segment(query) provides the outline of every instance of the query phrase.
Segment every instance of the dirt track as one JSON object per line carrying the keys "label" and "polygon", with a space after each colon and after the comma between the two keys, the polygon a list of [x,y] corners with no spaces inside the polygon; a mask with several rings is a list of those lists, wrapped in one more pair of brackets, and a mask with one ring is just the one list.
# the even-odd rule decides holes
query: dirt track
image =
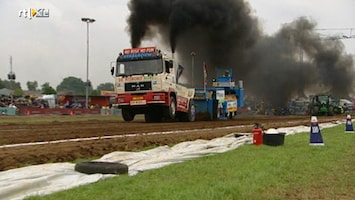
{"label": "dirt track", "polygon": [[[251,132],[252,126],[254,122],[259,122],[266,128],[273,128],[300,125],[310,125],[310,116],[277,117],[253,116],[238,117],[234,120],[220,121],[203,121],[188,123],[172,122],[174,123],[146,123],[141,120],[137,120],[132,122],[124,122],[117,117],[117,120],[112,118],[103,120],[104,116],[97,116],[97,120],[85,120],[84,115],[82,121],[76,121],[66,122],[55,116],[50,122],[12,123],[0,123],[0,171],[28,165],[52,162],[63,162],[72,161],[78,159],[85,159],[96,158],[108,153],[121,150],[128,151],[137,151],[149,147],[175,144],[184,141],[189,141],[199,139],[211,139],[236,132]],[[76,138],[92,138],[87,140],[53,143],[49,143],[46,141],[55,141]],[[31,142],[46,142],[43,144],[30,145],[11,147],[3,147],[7,145],[25,143]],[[338,120],[343,118],[343,116],[336,117],[320,117],[318,122],[325,122]],[[159,132],[172,131],[177,131],[180,130],[195,130],[170,134],[159,134]],[[233,128],[227,129],[216,129],[217,127],[233,126]],[[157,134],[151,135],[145,134],[154,132]],[[114,138],[107,138],[107,136],[118,136]],[[204,129],[213,128],[209,131]]]}

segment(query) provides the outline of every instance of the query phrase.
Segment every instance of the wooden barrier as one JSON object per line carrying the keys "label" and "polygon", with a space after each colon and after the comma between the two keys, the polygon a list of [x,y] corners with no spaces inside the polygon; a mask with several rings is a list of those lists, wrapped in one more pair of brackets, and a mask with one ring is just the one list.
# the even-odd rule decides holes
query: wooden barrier
{"label": "wooden barrier", "polygon": [[100,110],[99,108],[95,109],[77,108],[46,108],[28,107],[23,107],[18,109],[18,114],[21,115],[79,115],[96,114],[100,115]]}

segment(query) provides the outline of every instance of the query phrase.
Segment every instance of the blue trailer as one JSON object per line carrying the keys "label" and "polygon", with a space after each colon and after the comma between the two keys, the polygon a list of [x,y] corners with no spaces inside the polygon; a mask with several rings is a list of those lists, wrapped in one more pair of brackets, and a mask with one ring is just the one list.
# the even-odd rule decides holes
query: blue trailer
{"label": "blue trailer", "polygon": [[244,107],[244,90],[242,81],[238,81],[237,87],[232,77],[232,69],[228,68],[224,68],[222,69],[217,69],[217,78],[214,80],[211,88],[195,88],[195,94],[194,101],[196,109],[196,117],[199,119],[207,119],[211,120],[222,119],[231,119],[237,115],[237,111],[239,107]]}

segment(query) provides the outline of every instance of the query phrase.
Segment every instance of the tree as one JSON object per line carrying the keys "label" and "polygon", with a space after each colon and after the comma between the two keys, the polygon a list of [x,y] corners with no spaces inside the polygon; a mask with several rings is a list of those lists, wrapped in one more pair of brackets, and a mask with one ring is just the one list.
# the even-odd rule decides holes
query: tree
{"label": "tree", "polygon": [[92,96],[98,96],[101,94],[96,90],[90,90],[90,91],[89,95]]}
{"label": "tree", "polygon": [[37,81],[27,81],[27,87],[29,91],[37,91],[38,83]]}
{"label": "tree", "polygon": [[7,80],[1,80],[0,78],[0,89],[5,88],[12,90],[13,90],[13,95],[16,96],[21,96],[25,93],[24,92],[21,87],[21,84],[18,82],[16,82],[12,80],[11,81]]}
{"label": "tree", "polygon": [[3,86],[1,87],[9,89],[14,90],[18,89],[22,90],[21,85],[19,82],[4,80],[2,80],[0,86]]}
{"label": "tree", "polygon": [[16,96],[23,96],[24,95],[24,91],[20,88],[16,88],[15,90],[14,88],[14,91],[13,95]]}
{"label": "tree", "polygon": [[114,90],[114,86],[113,83],[107,82],[108,83],[103,83],[99,85],[98,86],[96,90],[97,90],[100,95],[101,91],[106,91],[104,90],[108,91],[112,91]]}
{"label": "tree", "polygon": [[55,94],[57,93],[56,90],[49,85],[49,82],[44,83],[41,87],[42,87],[42,94]]}
{"label": "tree", "polygon": [[[62,82],[58,85],[56,89],[58,93],[61,92],[70,92],[74,95],[85,95],[86,91],[86,89],[85,82],[78,78],[70,76],[71,77],[64,78]],[[92,86],[90,86],[89,91],[92,90]]]}
{"label": "tree", "polygon": [[0,89],[5,88],[6,87],[4,82],[0,79]]}

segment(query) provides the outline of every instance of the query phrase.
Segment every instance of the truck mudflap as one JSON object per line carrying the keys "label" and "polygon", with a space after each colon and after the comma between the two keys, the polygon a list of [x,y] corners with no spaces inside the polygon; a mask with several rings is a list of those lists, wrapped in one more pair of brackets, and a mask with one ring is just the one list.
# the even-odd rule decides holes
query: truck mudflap
{"label": "truck mudflap", "polygon": [[177,111],[186,112],[188,112],[189,108],[189,98],[184,97],[180,96],[177,96]]}

